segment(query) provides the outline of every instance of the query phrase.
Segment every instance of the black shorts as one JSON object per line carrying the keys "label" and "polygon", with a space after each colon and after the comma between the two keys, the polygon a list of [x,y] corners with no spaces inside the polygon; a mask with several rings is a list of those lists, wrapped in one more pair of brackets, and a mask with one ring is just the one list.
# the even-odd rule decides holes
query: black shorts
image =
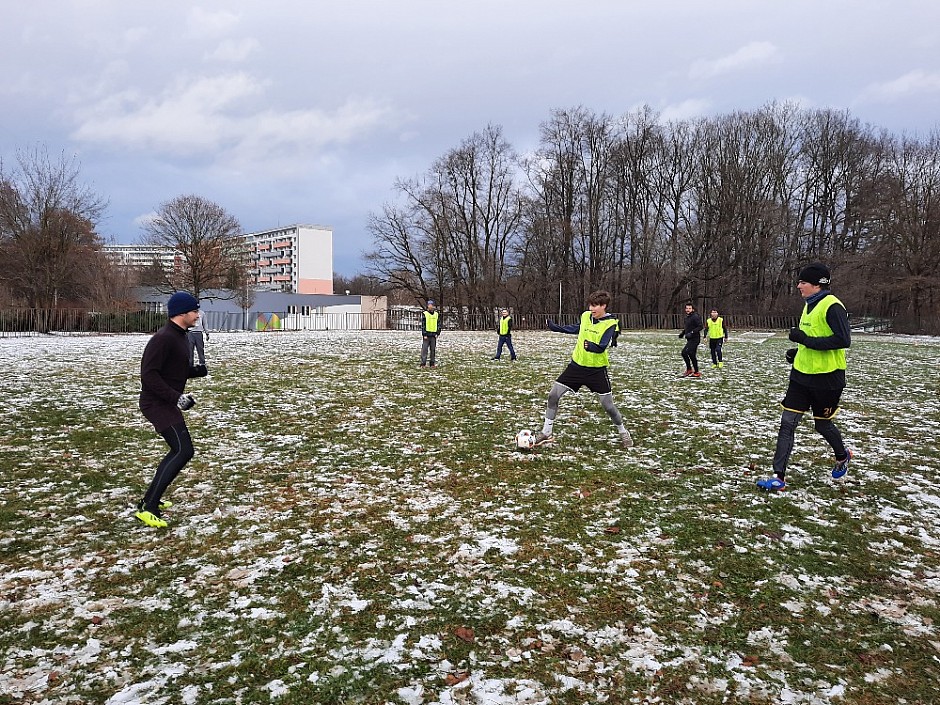
{"label": "black shorts", "polygon": [[838,412],[841,395],[844,389],[816,389],[790,380],[784,399],[780,402],[784,409],[798,413],[805,413],[812,408],[814,419],[831,419]]}
{"label": "black shorts", "polygon": [[612,392],[610,380],[607,367],[585,367],[577,364],[572,361],[565,369],[556,381],[576,393],[583,385],[596,394],[607,394]]}

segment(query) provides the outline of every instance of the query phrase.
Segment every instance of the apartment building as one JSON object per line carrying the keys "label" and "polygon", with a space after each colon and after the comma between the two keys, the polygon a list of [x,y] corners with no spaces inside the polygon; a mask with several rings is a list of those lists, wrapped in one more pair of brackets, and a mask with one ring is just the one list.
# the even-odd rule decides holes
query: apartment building
{"label": "apartment building", "polygon": [[[333,294],[333,233],[331,227],[296,224],[242,235],[251,269],[251,284],[254,289],[299,294]],[[111,245],[104,248],[105,253],[117,264],[136,267],[149,267],[157,260],[168,272],[183,266],[182,257],[173,248],[147,245]]]}
{"label": "apartment building", "polygon": [[243,236],[254,274],[252,283],[256,289],[304,294],[333,294],[333,234],[331,228],[317,225],[290,225],[247,234]]}
{"label": "apartment building", "polygon": [[157,263],[166,270],[171,271],[182,265],[182,257],[174,249],[163,246],[156,245],[110,245],[103,248],[105,255],[116,265],[140,268],[150,267]]}

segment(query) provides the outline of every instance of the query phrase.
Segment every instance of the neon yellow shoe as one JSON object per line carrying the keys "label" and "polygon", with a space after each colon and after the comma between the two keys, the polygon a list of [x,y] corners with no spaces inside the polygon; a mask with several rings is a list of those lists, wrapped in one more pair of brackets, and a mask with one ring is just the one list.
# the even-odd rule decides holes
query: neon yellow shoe
{"label": "neon yellow shoe", "polygon": [[143,523],[148,526],[156,528],[164,528],[168,526],[168,523],[160,517],[147,510],[140,510],[135,513],[135,517],[139,519]]}

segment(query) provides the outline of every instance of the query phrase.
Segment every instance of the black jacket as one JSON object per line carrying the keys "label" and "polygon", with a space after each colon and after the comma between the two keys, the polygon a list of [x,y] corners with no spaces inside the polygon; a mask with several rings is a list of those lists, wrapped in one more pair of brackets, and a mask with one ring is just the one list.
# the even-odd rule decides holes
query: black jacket
{"label": "black jacket", "polygon": [[692,313],[687,314],[684,326],[684,329],[681,336],[682,337],[690,341],[697,340],[700,342],[700,333],[703,329],[703,325],[701,317],[697,312],[693,311]]}
{"label": "black jacket", "polygon": [[190,349],[186,332],[170,320],[166,325],[153,335],[145,348],[141,361],[141,387],[139,406],[143,414],[154,426],[158,433],[183,421],[182,413],[176,404],[184,391],[187,379],[207,375],[205,366],[191,366]]}

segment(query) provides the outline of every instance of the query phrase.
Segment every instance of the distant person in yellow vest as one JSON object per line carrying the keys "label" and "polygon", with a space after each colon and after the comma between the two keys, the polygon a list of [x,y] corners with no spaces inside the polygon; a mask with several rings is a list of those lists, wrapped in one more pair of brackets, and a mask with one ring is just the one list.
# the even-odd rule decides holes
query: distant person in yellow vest
{"label": "distant person in yellow vest", "polygon": [[422,345],[420,359],[420,367],[424,368],[430,361],[430,368],[436,368],[436,351],[437,339],[440,332],[440,319],[434,300],[428,300],[425,311],[422,316]]}
{"label": "distant person in yellow vest", "polygon": [[710,312],[709,318],[706,319],[705,324],[710,350],[713,368],[723,368],[723,357],[722,352],[723,344],[727,339],[727,329],[725,326],[723,317],[719,316],[718,310],[713,308]]}
{"label": "distant person in yellow vest", "polygon": [[770,491],[778,491],[786,488],[785,476],[794,441],[795,431],[804,414],[812,410],[816,429],[832,448],[836,460],[830,475],[837,480],[845,476],[853,454],[845,445],[840,432],[832,420],[838,410],[842,393],[846,383],[846,350],[852,343],[846,308],[830,291],[830,270],[822,263],[813,263],[800,270],[797,288],[805,302],[799,325],[791,329],[788,338],[799,346],[787,351],[786,358],[792,364],[788,388],[782,402],[783,410],[773,463],[773,476],[756,482],[759,488]]}
{"label": "distant person in yellow vest", "polygon": [[512,320],[508,309],[502,308],[500,314],[500,318],[497,323],[498,341],[498,345],[496,355],[491,359],[499,360],[504,346],[507,346],[510,356],[511,361],[515,361],[517,357],[513,347],[511,331],[512,331]]}
{"label": "distant person in yellow vest", "polygon": [[535,446],[553,442],[553,427],[561,397],[569,391],[577,392],[584,385],[597,395],[602,407],[612,420],[619,434],[622,446],[629,449],[633,444],[632,437],[624,425],[622,416],[614,404],[608,368],[609,364],[608,349],[616,346],[620,330],[619,319],[606,312],[611,297],[607,291],[595,291],[588,298],[589,310],[582,313],[579,323],[566,326],[557,325],[549,319],[548,326],[552,331],[578,335],[571,361],[554,383],[548,397],[543,428],[535,435]]}

